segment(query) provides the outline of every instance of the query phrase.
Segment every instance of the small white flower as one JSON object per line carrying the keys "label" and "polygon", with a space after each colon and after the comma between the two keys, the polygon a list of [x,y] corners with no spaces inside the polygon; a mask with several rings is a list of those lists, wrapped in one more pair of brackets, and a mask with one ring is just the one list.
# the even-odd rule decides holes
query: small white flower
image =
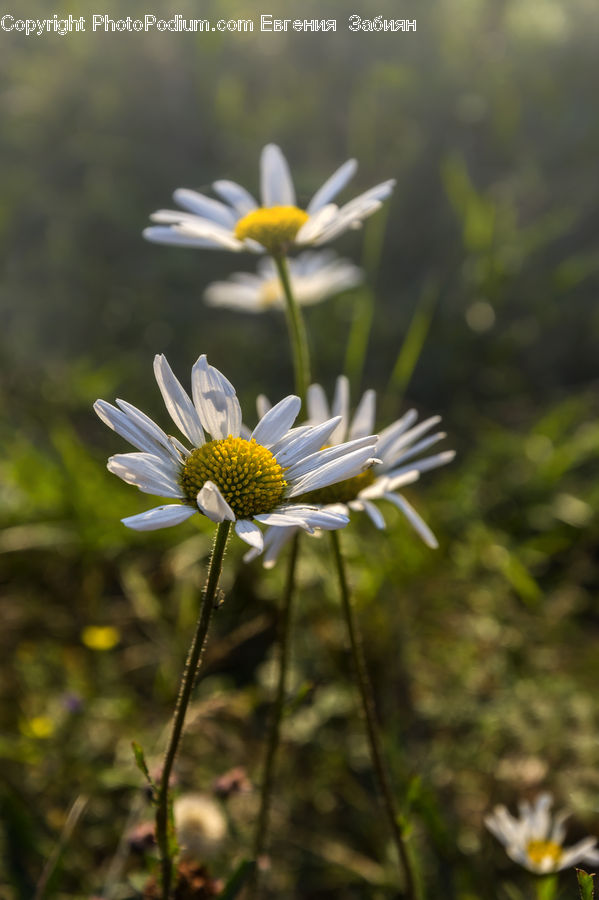
{"label": "small white flower", "polygon": [[494,808],[493,812],[485,817],[485,825],[504,846],[509,857],[530,871],[537,874],[549,874],[585,862],[593,866],[599,864],[599,851],[596,847],[597,839],[589,836],[568,848],[563,847],[566,834],[564,824],[569,814],[562,811],[552,817],[550,811],[553,801],[551,794],[543,792],[532,805],[525,801],[519,804],[519,818],[512,816],[503,804]]}
{"label": "small white flower", "polygon": [[107,469],[143,492],[176,499],[178,503],[164,505],[121,520],[135,530],[152,530],[179,524],[198,512],[216,522],[233,521],[237,535],[254,549],[263,550],[263,535],[256,522],[267,525],[294,525],[310,532],[317,527],[344,527],[348,517],[321,509],[314,504],[292,502],[300,495],[357,474],[371,464],[376,437],[364,435],[345,444],[321,450],[340,423],[337,417],[317,426],[291,427],[301,407],[300,398],[291,395],[267,411],[251,434],[244,429],[240,405],[232,384],[201,355],[191,371],[193,403],[162,354],[154,357],[154,373],[169,415],[191,445],[190,449],[165,432],[139,409],[119,399],[116,407],[100,399],[93,405],[97,415],[111,428],[142,452],[120,454],[109,458]]}
{"label": "small white flower", "polygon": [[[379,434],[375,448],[376,464],[368,470],[325,488],[310,491],[298,499],[302,502],[320,503],[325,511],[349,514],[353,511],[364,511],[379,530],[385,527],[385,521],[382,513],[374,501],[387,500],[401,510],[415,530],[430,548],[438,547],[435,536],[420,516],[398,489],[419,479],[421,473],[449,463],[456,456],[453,450],[444,451],[424,458],[416,459],[427,449],[446,437],[445,431],[424,436],[441,421],[439,416],[433,416],[417,424],[417,412],[412,409]],[[333,404],[330,410],[323,388],[318,384],[310,385],[307,396],[308,425],[314,426],[327,420],[330,415],[337,416],[339,423],[329,437],[329,444],[335,445],[347,440],[356,440],[373,431],[376,406],[376,393],[373,389],[365,392],[351,421],[349,414],[349,382],[344,375],[337,379]],[[281,548],[293,536],[294,528],[269,528],[265,538],[264,566],[272,566]],[[262,398],[259,408],[262,412],[269,406],[266,398]],[[259,554],[251,551],[246,556],[246,562]]]}
{"label": "small white flower", "polygon": [[188,189],[176,189],[174,200],[186,211],[159,210],[150,217],[158,225],[145,229],[144,238],[159,243],[204,248],[223,249],[235,252],[246,250],[258,253],[268,252],[274,255],[286,254],[292,246],[321,245],[334,239],[349,229],[359,227],[362,221],[377,211],[393,189],[394,179],[382,182],[340,207],[331,202],[350,180],[357,169],[357,162],[352,159],[345,162],[321,187],[311,199],[305,210],[297,206],[295,189],[286,159],[277,145],[269,144],[262,150],[260,165],[261,205],[243,186],[224,179],[213,183],[213,189],[222,200],[216,200]]}
{"label": "small white flower", "polygon": [[[299,305],[310,305],[318,303],[336,294],[354,287],[363,281],[363,271],[347,260],[341,259],[329,251],[307,251],[288,261],[290,281],[294,297]],[[249,313],[261,313],[273,308],[284,310],[285,302],[280,280],[274,263],[270,256],[259,260],[256,273],[235,273],[226,281],[213,282],[205,291],[204,297],[208,305],[230,308]]]}
{"label": "small white flower", "polygon": [[218,804],[210,797],[197,793],[183,794],[173,803],[173,814],[177,838],[183,858],[191,858],[199,861],[203,861],[218,852],[226,838],[227,826],[226,820]]}

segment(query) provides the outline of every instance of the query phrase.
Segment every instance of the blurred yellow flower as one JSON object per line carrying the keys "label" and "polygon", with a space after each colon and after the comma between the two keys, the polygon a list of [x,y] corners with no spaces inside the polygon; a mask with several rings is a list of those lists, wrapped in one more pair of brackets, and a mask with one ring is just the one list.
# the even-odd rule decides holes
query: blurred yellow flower
{"label": "blurred yellow flower", "polygon": [[120,641],[120,633],[118,629],[112,626],[88,626],[82,631],[81,638],[84,645],[93,650],[104,651],[114,648]]}
{"label": "blurred yellow flower", "polygon": [[25,721],[21,724],[21,732],[27,737],[38,739],[46,739],[52,736],[55,729],[53,720],[49,716],[41,715]]}

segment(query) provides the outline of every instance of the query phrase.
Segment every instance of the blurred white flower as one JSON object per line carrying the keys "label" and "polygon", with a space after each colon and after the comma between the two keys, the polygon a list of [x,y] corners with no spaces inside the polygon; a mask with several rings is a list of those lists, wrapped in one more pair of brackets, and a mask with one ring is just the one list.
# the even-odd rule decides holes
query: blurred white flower
{"label": "blurred white flower", "polygon": [[[349,261],[338,257],[330,251],[307,251],[288,261],[290,282],[295,300],[300,305],[310,305],[315,304],[361,283],[363,279],[363,271]],[[231,308],[240,311],[251,313],[265,312],[273,308],[284,310],[285,302],[276,266],[270,257],[259,260],[256,273],[234,273],[228,280],[215,282],[208,286],[203,296],[208,305]]]}
{"label": "blurred white flower", "polygon": [[504,846],[509,857],[530,871],[537,874],[550,874],[583,862],[592,865],[599,865],[599,851],[596,847],[597,839],[589,836],[568,848],[564,847],[566,832],[564,825],[569,813],[562,811],[552,816],[550,811],[553,801],[551,794],[543,792],[532,805],[526,801],[519,803],[519,818],[512,816],[503,804],[494,808],[493,812],[485,817],[485,825]]}
{"label": "blurred white flower", "polygon": [[[107,463],[108,470],[146,493],[178,499],[179,503],[164,505],[121,520],[129,527],[141,531],[177,525],[199,512],[216,522],[234,521],[236,534],[251,547],[261,551],[264,539],[257,523],[268,525],[292,524],[311,532],[315,527],[343,527],[348,521],[346,516],[321,510],[314,504],[291,502],[296,496],[362,472],[371,464],[376,437],[365,436],[338,447],[321,450],[340,421],[335,418],[316,427],[291,428],[301,406],[299,397],[288,396],[265,414],[251,434],[244,429],[240,405],[232,384],[201,355],[192,370],[193,402],[174,375],[164,355],[154,357],[155,376],[169,414],[192,447],[191,451],[176,438],[168,435],[144,413],[125,401],[117,400],[117,407],[99,399],[93,406],[100,419],[141,452],[114,455]],[[207,442],[204,431],[212,438]]]}
{"label": "blurred white flower", "polygon": [[226,820],[218,804],[210,797],[197,793],[184,794],[176,799],[173,805],[173,813],[177,838],[181,852],[183,858],[192,858],[199,861],[203,861],[218,852],[225,840],[227,829]]}
{"label": "blurred white flower", "polygon": [[235,252],[246,250],[257,253],[267,252],[278,256],[286,254],[292,246],[322,245],[334,239],[349,229],[359,227],[364,220],[379,209],[394,187],[394,179],[382,182],[340,207],[331,202],[352,178],[357,168],[357,162],[352,159],[345,162],[321,187],[303,210],[297,206],[295,189],[286,159],[278,146],[269,143],[262,150],[260,165],[261,205],[243,186],[224,179],[213,183],[213,189],[222,200],[216,200],[188,189],[176,189],[174,200],[186,211],[160,210],[152,214],[151,219],[158,224],[143,230],[144,237],[152,242],[211,249],[223,249]]}
{"label": "blurred white flower", "polygon": [[[365,512],[378,529],[385,528],[385,518],[374,501],[385,500],[398,507],[426,544],[432,548],[437,547],[437,541],[429,527],[404,496],[399,492],[399,488],[418,480],[421,473],[445,465],[454,459],[455,451],[449,450],[418,459],[424,451],[446,437],[445,432],[438,431],[423,437],[440,422],[440,416],[433,416],[419,423],[416,411],[412,409],[378,435],[374,454],[377,458],[375,465],[357,475],[324,488],[310,491],[298,498],[298,502],[321,504],[324,511],[349,515],[350,511]],[[309,387],[307,396],[308,420],[307,425],[314,426],[326,421],[331,414],[339,418],[339,423],[330,436],[328,441],[334,446],[348,439],[355,440],[373,431],[375,419],[376,392],[372,390],[365,391],[352,419],[349,414],[349,382],[344,375],[337,379],[334,399],[330,409],[323,387],[316,383]],[[281,549],[297,530],[289,527],[268,528],[264,543],[264,565],[268,567],[273,565]],[[266,398],[261,398],[259,409],[262,414],[269,407]],[[244,557],[248,561],[260,554],[252,550]],[[335,530],[336,526],[332,525],[324,530]]]}

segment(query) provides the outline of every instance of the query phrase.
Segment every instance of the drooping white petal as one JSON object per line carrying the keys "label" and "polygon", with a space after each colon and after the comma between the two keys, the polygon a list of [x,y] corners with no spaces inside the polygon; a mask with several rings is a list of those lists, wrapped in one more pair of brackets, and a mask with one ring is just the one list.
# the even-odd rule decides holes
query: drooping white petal
{"label": "drooping white petal", "polygon": [[306,401],[309,419],[312,424],[318,424],[323,422],[330,418],[330,414],[328,404],[324,390],[320,384],[315,383],[310,385],[307,390]]}
{"label": "drooping white petal", "polygon": [[124,525],[134,530],[143,531],[147,531],[156,530],[165,527],[171,527],[181,523],[196,513],[195,509],[187,505],[172,504],[157,507],[146,511],[140,514],[128,517],[121,520]]}
{"label": "drooping white petal", "polygon": [[258,207],[256,200],[247,190],[237,183],[227,180],[217,180],[212,186],[215,192],[235,209],[240,216],[244,216]]}
{"label": "drooping white petal", "polygon": [[154,364],[154,373],[166,407],[175,424],[195,447],[203,446],[205,438],[201,423],[196,410],[188,395],[174,374],[164,354],[155,355]]}
{"label": "drooping white petal", "polygon": [[352,420],[348,436],[350,440],[356,438],[364,436],[372,433],[374,428],[376,405],[376,391],[369,389],[363,395]]}
{"label": "drooping white petal", "polygon": [[274,144],[268,144],[263,149],[260,162],[262,207],[285,206],[296,206],[295,190],[287,162],[280,148]]}
{"label": "drooping white petal", "polygon": [[221,202],[205,196],[192,190],[182,188],[175,190],[173,196],[176,202],[185,209],[189,210],[193,214],[210,220],[229,229],[234,228],[237,218],[230,208]]}
{"label": "drooping white petal", "polygon": [[377,529],[382,530],[384,529],[386,525],[385,520],[383,515],[377,506],[369,500],[364,498],[360,498],[363,506],[363,508]]}
{"label": "drooping white petal", "polygon": [[358,165],[356,159],[349,159],[336,170],[324,183],[318,190],[312,198],[307,208],[307,212],[312,215],[328,203],[342,190],[355,174]]}
{"label": "drooping white petal", "polygon": [[422,539],[430,548],[435,549],[438,547],[438,543],[434,535],[428,526],[407,500],[400,494],[390,492],[385,494],[385,498],[391,502],[401,510]]}
{"label": "drooping white petal", "polygon": [[[264,545],[263,564],[266,569],[271,568],[275,565],[277,557],[281,550],[292,538],[298,531],[298,526],[290,526],[288,527],[273,527],[268,529],[264,539]],[[254,559],[259,555],[259,551],[252,549],[243,556],[244,562],[248,562]]]}
{"label": "drooping white petal", "polygon": [[271,408],[261,419],[252,433],[252,438],[269,449],[288,432],[296,418],[301,408],[301,399],[294,395],[290,395]]}
{"label": "drooping white petal", "polygon": [[332,416],[341,416],[341,421],[331,436],[330,440],[332,444],[338,444],[345,440],[348,425],[349,415],[349,382],[346,376],[342,375],[337,378],[332,408]]}
{"label": "drooping white petal", "polygon": [[226,520],[231,521],[235,521],[235,515],[231,508],[222,495],[217,485],[210,481],[206,481],[197,496],[197,503],[200,510],[213,522],[220,523]]}
{"label": "drooping white petal", "polygon": [[183,499],[185,495],[178,482],[176,471],[167,471],[161,460],[157,457],[146,453],[131,453],[127,454],[120,454],[110,457],[107,463],[107,469],[127,483],[135,485],[143,492],[155,495]]}
{"label": "drooping white petal", "polygon": [[354,476],[364,470],[371,458],[372,446],[366,446],[338,458],[312,471],[297,481],[287,493],[288,497],[298,496],[306,492],[318,489]]}
{"label": "drooping white petal", "polygon": [[195,364],[192,370],[192,393],[195,406],[204,429],[210,434],[213,439],[222,439],[230,436],[239,437],[242,419],[241,409],[234,388],[221,372],[207,363],[206,355],[202,355]]}
{"label": "drooping white petal", "polygon": [[596,848],[597,839],[593,837],[588,837],[581,840],[569,848],[565,848],[562,856],[559,861],[559,871],[582,862],[586,862],[596,866],[599,862],[599,853]]}
{"label": "drooping white petal", "polygon": [[244,519],[239,519],[235,525],[235,530],[238,536],[251,547],[260,552],[263,550],[263,534],[259,527],[252,521]]}

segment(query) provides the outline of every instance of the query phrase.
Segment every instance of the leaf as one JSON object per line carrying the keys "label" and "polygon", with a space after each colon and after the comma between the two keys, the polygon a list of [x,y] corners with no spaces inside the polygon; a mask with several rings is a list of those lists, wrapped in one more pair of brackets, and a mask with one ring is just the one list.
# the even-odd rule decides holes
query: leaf
{"label": "leaf", "polygon": [[244,859],[235,870],[225,886],[223,891],[220,896],[222,900],[234,900],[237,896],[253,872],[257,863],[253,860]]}
{"label": "leaf", "polygon": [[136,741],[132,741],[132,747],[136,764],[138,768],[144,776],[153,792],[155,789],[155,784],[150,774],[146,761],[144,752],[141,746]]}
{"label": "leaf", "polygon": [[576,871],[581,900],[594,900],[595,893],[594,892],[594,875],[586,873],[584,870],[576,869]]}

